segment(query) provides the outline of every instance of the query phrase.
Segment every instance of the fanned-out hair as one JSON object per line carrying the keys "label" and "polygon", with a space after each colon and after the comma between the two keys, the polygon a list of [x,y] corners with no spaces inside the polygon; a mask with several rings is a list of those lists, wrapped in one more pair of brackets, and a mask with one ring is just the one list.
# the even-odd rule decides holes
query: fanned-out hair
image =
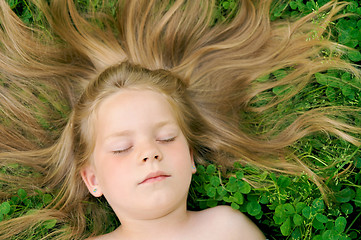
{"label": "fanned-out hair", "polygon": [[[178,108],[184,111],[185,135],[194,151],[195,159],[199,165],[210,163],[230,167],[237,161],[269,170],[292,174],[306,173],[319,185],[319,180],[306,164],[288,151],[289,146],[308,135],[319,131],[334,134],[356,145],[361,143],[353,135],[361,130],[356,127],[334,119],[342,109],[330,108],[318,108],[299,113],[292,122],[279,122],[267,131],[257,134],[247,123],[246,115],[252,112],[262,114],[274,106],[290,99],[307,85],[312,80],[315,73],[333,69],[347,71],[359,77],[359,69],[341,59],[346,48],[330,40],[329,23],[342,16],[337,14],[348,3],[337,3],[332,1],[313,13],[294,21],[284,20],[270,21],[271,0],[239,0],[236,12],[222,21],[214,19],[215,1],[207,0],[177,0],[173,1],[155,0],[121,0],[115,4],[115,16],[107,8],[113,1],[107,1],[95,11],[79,10],[73,0],[33,0],[47,20],[43,28],[26,26],[11,10],[4,0],[0,0],[0,131],[0,168],[4,170],[0,177],[1,186],[0,197],[5,200],[20,188],[30,190],[39,189],[52,193],[56,199],[45,208],[17,218],[0,222],[0,240],[22,235],[27,230],[46,220],[55,219],[66,226],[46,236],[58,239],[81,239],[89,235],[86,230],[87,217],[92,222],[94,235],[102,233],[107,219],[106,212],[99,207],[81,180],[79,169],[83,166],[88,142],[83,129],[98,96],[102,96],[101,89],[120,88],[135,85],[159,84],[153,88],[166,93],[171,89],[185,99],[169,94]],[[263,104],[255,104],[256,97],[278,86],[289,87],[287,94],[269,99]],[[257,81],[262,77],[280,69],[288,69],[288,75],[279,80]],[[14,163],[26,169],[12,174]],[[259,122],[267,120],[267,116],[263,116]],[[170,83],[158,85],[168,79]]]}

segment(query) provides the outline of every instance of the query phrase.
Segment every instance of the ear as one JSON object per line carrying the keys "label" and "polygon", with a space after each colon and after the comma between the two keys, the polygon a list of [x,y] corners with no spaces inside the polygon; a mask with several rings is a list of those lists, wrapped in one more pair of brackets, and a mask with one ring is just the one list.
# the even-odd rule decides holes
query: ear
{"label": "ear", "polygon": [[190,148],[190,155],[192,167],[192,174],[195,174],[197,170],[196,167],[194,160],[193,154],[193,150],[194,149]]}
{"label": "ear", "polygon": [[97,177],[96,176],[96,172],[93,166],[87,165],[89,166],[84,167],[80,172],[82,178],[90,193],[95,197],[99,197],[103,195],[102,191],[98,183]]}

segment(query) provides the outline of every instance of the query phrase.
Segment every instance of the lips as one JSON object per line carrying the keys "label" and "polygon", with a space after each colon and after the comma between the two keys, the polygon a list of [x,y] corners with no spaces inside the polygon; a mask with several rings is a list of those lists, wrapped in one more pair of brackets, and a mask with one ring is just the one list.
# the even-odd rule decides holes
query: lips
{"label": "lips", "polygon": [[156,171],[158,172],[153,172],[147,175],[144,180],[139,183],[139,185],[141,184],[150,183],[154,182],[161,181],[171,176],[172,175],[166,174],[167,173],[160,171]]}

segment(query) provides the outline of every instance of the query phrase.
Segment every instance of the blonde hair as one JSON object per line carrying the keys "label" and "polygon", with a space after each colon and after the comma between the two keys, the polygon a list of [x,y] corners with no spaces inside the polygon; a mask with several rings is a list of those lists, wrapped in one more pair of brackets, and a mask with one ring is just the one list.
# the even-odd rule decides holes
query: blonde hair
{"label": "blonde hair", "polygon": [[[236,160],[269,170],[293,174],[308,173],[318,185],[320,180],[304,163],[288,152],[288,147],[306,135],[320,131],[334,134],[356,145],[360,145],[359,140],[351,135],[361,129],[333,119],[342,109],[323,108],[306,111],[298,115],[292,123],[285,122],[274,124],[266,133],[257,135],[245,124],[240,126],[245,119],[242,115],[250,112],[265,113],[274,106],[291,98],[311,81],[315,73],[331,69],[345,70],[359,76],[359,71],[351,64],[340,59],[346,48],[329,40],[327,25],[341,15],[335,15],[347,4],[331,2],[318,11],[328,13],[316,24],[311,23],[319,14],[315,12],[292,22],[284,20],[270,22],[269,13],[271,6],[271,0],[240,0],[237,13],[222,22],[214,23],[213,13],[214,1],[202,0],[178,0],[169,6],[168,1],[143,0],[133,1],[119,1],[115,18],[104,9],[80,14],[71,0],[53,0],[49,6],[45,1],[35,1],[47,20],[48,27],[44,30],[25,26],[4,2],[0,0],[1,41],[0,62],[1,76],[4,83],[0,87],[2,116],[0,143],[0,167],[7,167],[14,162],[29,167],[30,171],[39,173],[38,177],[6,174],[0,175],[0,180],[4,182],[4,188],[0,193],[2,198],[6,198],[19,188],[32,189],[43,189],[56,195],[54,201],[34,214],[0,222],[0,238],[5,239],[18,235],[39,222],[54,219],[67,226],[49,234],[60,239],[79,239],[86,236],[86,216],[93,220],[94,235],[103,233],[102,227],[107,220],[107,213],[95,203],[81,179],[79,172],[88,162],[92,151],[94,134],[91,129],[94,113],[100,101],[121,88],[148,88],[163,93],[173,107],[181,127],[194,153],[197,164],[213,163],[230,168]],[[257,108],[254,103],[256,97],[277,86],[289,86],[290,92],[280,97],[275,97]],[[276,70],[290,68],[289,74],[280,80],[272,79],[266,82],[256,80]],[[41,124],[45,120],[55,125],[49,128]],[[330,52],[327,56],[321,53],[326,49]],[[69,106],[64,110],[60,105]]]}

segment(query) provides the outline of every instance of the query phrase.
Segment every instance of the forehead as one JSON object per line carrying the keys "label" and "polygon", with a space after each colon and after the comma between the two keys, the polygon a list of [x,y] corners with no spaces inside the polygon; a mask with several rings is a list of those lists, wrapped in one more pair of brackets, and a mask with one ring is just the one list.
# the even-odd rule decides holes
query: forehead
{"label": "forehead", "polygon": [[100,103],[98,107],[96,117],[98,126],[106,127],[115,125],[119,125],[131,126],[135,124],[139,124],[151,121],[175,121],[175,116],[171,105],[163,94],[152,90],[145,90],[123,89],[109,96]]}

